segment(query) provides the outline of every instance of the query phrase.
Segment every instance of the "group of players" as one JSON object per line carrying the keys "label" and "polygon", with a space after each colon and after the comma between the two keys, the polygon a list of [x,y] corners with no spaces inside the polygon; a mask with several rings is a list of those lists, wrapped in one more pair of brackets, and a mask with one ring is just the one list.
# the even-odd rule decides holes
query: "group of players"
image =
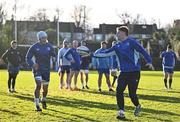
{"label": "group of players", "polygon": [[[60,83],[60,89],[64,88],[64,76],[66,72],[66,88],[71,89],[78,90],[77,83],[77,79],[80,71],[82,89],[89,89],[88,82],[89,64],[91,61],[91,57],[93,57],[92,63],[94,68],[98,69],[98,91],[101,92],[101,86],[103,73],[105,75],[107,84],[109,88],[109,91],[113,91],[112,87],[117,79],[118,83],[117,82],[116,94],[117,104],[119,109],[117,119],[125,119],[124,100],[123,94],[127,85],[131,100],[135,107],[134,115],[138,117],[141,107],[136,92],[139,84],[141,67],[140,58],[141,54],[144,57],[147,63],[146,66],[153,70],[152,59],[151,57],[137,40],[130,36],[129,35],[129,29],[125,26],[117,28],[117,32],[116,36],[118,41],[114,42],[113,43],[111,48],[107,49],[107,45],[105,41],[101,42],[101,48],[97,50],[93,54],[87,53],[87,55],[81,55],[81,53],[78,49],[78,41],[74,40],[72,43],[72,47],[70,47],[69,42],[66,40],[63,41],[63,47],[58,51],[58,55],[56,55],[55,50],[52,45],[48,41],[46,32],[42,31],[37,33],[38,42],[31,46],[28,51],[26,57],[26,61],[28,65],[32,68],[32,70],[36,84],[36,87],[34,92],[35,100],[35,106],[37,111],[42,111],[40,104],[41,101],[42,106],[45,110],[47,107],[46,102],[46,98],[48,91],[48,87],[50,79],[50,60],[52,57],[57,58],[57,62],[59,67]],[[19,65],[22,61],[20,53],[17,49],[17,42],[12,40],[11,44],[11,48],[6,51],[1,57],[0,64],[7,61],[8,67],[9,77],[8,82],[8,86],[9,92],[15,92],[15,83],[16,77],[19,71]],[[173,72],[174,65],[175,67],[176,56],[172,49],[172,45],[168,45],[166,51],[162,52],[161,56],[163,59],[164,80],[165,88],[169,88],[171,88]],[[80,45],[87,49],[86,42],[82,41]],[[113,84],[110,83],[110,68],[113,78]],[[74,88],[72,88],[71,83],[73,76],[74,78]],[[42,95],[42,99],[40,99],[40,92],[42,86],[43,91]],[[120,71],[120,75],[117,77],[117,69],[121,70]],[[168,75],[169,77],[169,87],[168,87],[167,82]],[[83,77],[85,73],[85,84]],[[11,87],[11,82],[12,84],[12,90]]]}

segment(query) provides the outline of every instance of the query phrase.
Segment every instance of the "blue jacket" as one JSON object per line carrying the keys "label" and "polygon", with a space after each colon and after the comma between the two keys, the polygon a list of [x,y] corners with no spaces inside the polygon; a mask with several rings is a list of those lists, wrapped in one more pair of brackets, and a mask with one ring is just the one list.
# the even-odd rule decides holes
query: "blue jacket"
{"label": "blue jacket", "polygon": [[166,68],[173,68],[175,65],[176,58],[176,54],[172,51],[166,52],[168,51],[163,51],[161,54],[162,59],[163,57],[162,65]]}
{"label": "blue jacket", "polygon": [[123,41],[118,43],[109,49],[102,52],[98,54],[96,54],[93,56],[99,57],[103,57],[117,55],[119,61],[120,67],[121,72],[129,72],[140,71],[141,69],[140,55],[141,53],[147,62],[148,63],[152,64],[152,60],[151,57],[145,50],[138,41],[133,38],[129,37],[127,39]]}
{"label": "blue jacket", "polygon": [[74,60],[75,63],[71,64],[72,67],[80,67],[81,62],[81,58],[79,54],[80,53],[78,53],[76,48],[70,48],[64,55],[65,58],[69,61]]}
{"label": "blue jacket", "polygon": [[[111,69],[112,67],[112,60],[111,56],[107,56],[109,57],[99,58],[95,58],[92,60],[93,66],[97,68],[98,69]],[[97,50],[94,52],[97,53],[107,50],[105,49],[101,48]]]}
{"label": "blue jacket", "polygon": [[55,51],[53,47],[50,43],[42,44],[41,44],[38,42],[36,43],[30,47],[26,55],[26,61],[29,65],[30,67],[34,66],[32,65],[36,63],[39,65],[39,70],[48,70],[49,72],[50,68],[50,61],[51,57],[56,57],[56,55]]}

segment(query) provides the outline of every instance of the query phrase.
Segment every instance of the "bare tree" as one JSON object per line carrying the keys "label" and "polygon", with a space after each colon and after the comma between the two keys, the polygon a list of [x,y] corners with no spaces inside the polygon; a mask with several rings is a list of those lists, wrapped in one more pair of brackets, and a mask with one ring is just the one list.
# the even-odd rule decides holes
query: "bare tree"
{"label": "bare tree", "polygon": [[44,8],[40,8],[42,9],[38,9],[32,17],[31,15],[29,19],[33,21],[49,21],[49,18],[47,14],[47,10]]}
{"label": "bare tree", "polygon": [[120,18],[120,21],[124,24],[131,23],[132,21],[132,17],[130,13],[126,12],[119,14],[116,15]]}
{"label": "bare tree", "polygon": [[6,11],[3,7],[5,3],[0,3],[0,28],[2,28],[2,25],[5,20],[7,15]]}

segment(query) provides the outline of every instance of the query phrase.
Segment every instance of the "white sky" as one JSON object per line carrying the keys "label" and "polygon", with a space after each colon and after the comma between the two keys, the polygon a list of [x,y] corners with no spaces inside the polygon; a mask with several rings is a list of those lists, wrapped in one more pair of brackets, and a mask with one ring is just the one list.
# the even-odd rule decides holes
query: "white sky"
{"label": "white sky", "polygon": [[[17,7],[18,5],[17,14],[17,18],[18,20],[26,18],[31,15],[39,8],[46,8],[49,16],[54,16],[55,14],[55,8],[59,8],[64,10],[60,18],[60,21],[65,21],[67,22],[72,21],[71,16],[73,9],[74,5],[85,5],[90,9],[89,14],[89,19],[90,17],[89,23],[94,27],[98,27],[99,24],[104,23],[114,23],[116,24],[121,22],[117,16],[117,13],[129,12],[133,17],[137,14],[141,15],[148,20],[148,23],[152,22],[152,18],[154,18],[155,19],[157,24],[161,23],[161,26],[165,26],[167,24],[172,24],[174,19],[180,19],[180,0],[17,0]],[[0,2],[6,1],[6,7],[9,13],[9,18],[12,14],[12,9],[15,0],[0,0]]]}

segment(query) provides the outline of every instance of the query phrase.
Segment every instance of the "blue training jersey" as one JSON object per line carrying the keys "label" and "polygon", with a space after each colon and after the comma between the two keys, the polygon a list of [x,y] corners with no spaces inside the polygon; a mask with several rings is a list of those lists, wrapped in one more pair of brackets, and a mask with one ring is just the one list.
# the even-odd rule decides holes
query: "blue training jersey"
{"label": "blue training jersey", "polygon": [[80,67],[81,62],[81,58],[79,54],[80,53],[78,53],[76,48],[70,48],[64,55],[65,58],[69,61],[74,60],[75,63],[71,64],[73,66]]}
{"label": "blue training jersey", "polygon": [[39,70],[50,70],[50,61],[51,57],[56,57],[56,55],[55,51],[53,47],[50,43],[42,44],[41,44],[38,42],[36,43],[30,47],[26,55],[26,61],[32,69],[33,64],[37,63],[39,66]]}
{"label": "blue training jersey", "polygon": [[130,72],[139,71],[141,70],[140,55],[141,53],[147,62],[148,63],[152,64],[152,60],[151,57],[141,45],[138,41],[133,38],[129,37],[127,39],[121,42],[119,42],[115,45],[109,49],[98,54],[94,54],[94,56],[98,57],[102,57],[109,56],[117,55],[119,62],[121,72]]}
{"label": "blue training jersey", "polygon": [[176,54],[172,51],[163,51],[161,54],[162,59],[163,57],[162,65],[165,67],[169,68],[173,68],[175,65],[176,58]]}
{"label": "blue training jersey", "polygon": [[[112,67],[112,59],[110,55],[109,57],[99,58],[95,58],[97,59],[93,60],[93,65],[98,69],[111,69]],[[94,52],[97,53],[107,50],[105,49],[101,48],[97,50]]]}
{"label": "blue training jersey", "polygon": [[120,66],[118,66],[117,56],[115,55],[112,56],[112,61],[113,65],[112,63],[112,69],[116,69]]}

